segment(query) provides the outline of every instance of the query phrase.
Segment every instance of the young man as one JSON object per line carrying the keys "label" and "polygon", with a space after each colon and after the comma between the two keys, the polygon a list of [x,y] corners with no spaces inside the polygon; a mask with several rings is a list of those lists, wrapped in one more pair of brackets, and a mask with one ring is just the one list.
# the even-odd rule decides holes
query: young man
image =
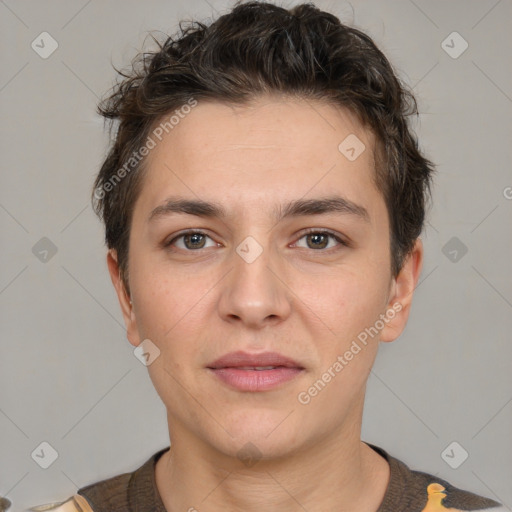
{"label": "young man", "polygon": [[157,391],[166,406],[171,446],[153,455],[138,470],[83,487],[58,510],[131,511],[341,511],[396,512],[502,509],[497,502],[454,487],[440,477],[413,471],[379,447],[361,441],[361,425],[366,382],[380,343],[394,341],[405,327],[422,264],[421,234],[433,166],[419,151],[406,117],[417,112],[414,99],[397,79],[390,64],[368,36],[308,4],[288,10],[270,4],[253,2],[239,5],[210,25],[194,24],[153,53],[145,53],[101,107],[102,115],[119,122],[113,143],[95,183],[93,202],[106,227],[107,261],[126,324],[128,341],[139,349]]}

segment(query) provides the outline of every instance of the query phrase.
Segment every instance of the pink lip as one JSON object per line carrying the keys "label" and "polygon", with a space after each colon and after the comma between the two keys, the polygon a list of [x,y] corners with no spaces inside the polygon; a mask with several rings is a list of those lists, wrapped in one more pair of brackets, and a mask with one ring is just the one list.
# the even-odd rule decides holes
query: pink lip
{"label": "pink lip", "polygon": [[[207,366],[213,373],[225,383],[230,386],[241,391],[264,391],[272,389],[282,384],[291,380],[305,369],[297,362],[278,353],[270,352],[255,354],[250,354],[240,351],[227,354]],[[271,369],[254,369],[257,367],[268,367],[270,366],[275,367]]]}

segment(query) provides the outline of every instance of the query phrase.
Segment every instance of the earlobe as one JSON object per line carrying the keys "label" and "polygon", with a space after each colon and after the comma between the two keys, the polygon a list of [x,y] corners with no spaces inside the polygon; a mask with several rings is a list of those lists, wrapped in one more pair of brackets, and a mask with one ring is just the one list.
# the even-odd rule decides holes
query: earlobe
{"label": "earlobe", "polygon": [[110,249],[107,253],[107,264],[111,279],[116,292],[123,316],[127,332],[127,337],[131,344],[136,346],[140,343],[136,320],[131,299],[126,290],[119,265],[118,266],[117,254],[114,249]]}
{"label": "earlobe", "polygon": [[384,328],[381,332],[380,341],[389,342],[394,340],[400,336],[404,329],[408,319],[411,307],[414,291],[418,282],[423,262],[423,246],[421,240],[417,239],[411,251],[406,258],[399,273],[393,280],[390,290],[390,298],[387,306],[386,315],[388,319]]}

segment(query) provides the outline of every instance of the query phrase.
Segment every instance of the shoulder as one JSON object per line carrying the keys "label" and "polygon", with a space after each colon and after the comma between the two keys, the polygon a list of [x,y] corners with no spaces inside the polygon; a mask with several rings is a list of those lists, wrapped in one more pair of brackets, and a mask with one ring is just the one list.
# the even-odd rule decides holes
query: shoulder
{"label": "shoulder", "polygon": [[124,510],[128,510],[128,489],[129,483],[132,473],[126,473],[91,484],[78,490],[77,494],[71,497],[64,502],[42,505],[31,508],[28,512],[41,512],[45,511],[62,512],[111,512]]}
{"label": "shoulder", "polygon": [[85,498],[79,495],[75,495],[64,502],[49,504],[34,507],[25,512],[40,512],[44,511],[63,512],[94,512]]}
{"label": "shoulder", "polygon": [[427,502],[421,512],[432,512],[445,510],[460,511],[483,511],[496,512],[506,510],[503,506],[494,500],[454,486],[445,480],[426,473],[413,471],[412,474],[419,478],[423,486],[423,494]]}
{"label": "shoulder", "polygon": [[384,450],[374,445],[368,445],[386,459],[390,467],[390,479],[384,500],[378,512],[386,512],[391,511],[440,512],[446,510],[455,511],[483,511],[496,512],[508,510],[495,500],[454,486],[444,479],[428,473],[411,469],[403,462],[391,456]]}
{"label": "shoulder", "polygon": [[166,448],[152,455],[144,464],[134,471],[121,474],[90,484],[79,489],[75,495],[64,502],[41,506],[30,509],[35,512],[51,510],[57,512],[124,512],[132,509],[132,505],[147,504],[147,492],[153,490],[154,470],[157,459],[169,448]]}
{"label": "shoulder", "polygon": [[129,504],[129,483],[134,473],[124,473],[89,485],[79,489],[78,494],[86,499],[95,512],[111,512],[124,510],[128,510]]}
{"label": "shoulder", "polygon": [[78,490],[77,494],[63,502],[43,505],[31,508],[29,512],[40,512],[44,511],[63,512],[111,512],[124,510],[128,510],[128,486],[132,473],[126,473],[91,484]]}

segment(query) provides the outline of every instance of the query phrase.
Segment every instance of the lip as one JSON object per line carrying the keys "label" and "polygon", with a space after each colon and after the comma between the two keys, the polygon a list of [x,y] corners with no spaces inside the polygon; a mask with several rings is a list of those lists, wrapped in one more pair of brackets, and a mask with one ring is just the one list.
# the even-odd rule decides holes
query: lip
{"label": "lip", "polygon": [[253,354],[241,351],[237,351],[226,354],[213,362],[207,365],[207,367],[212,369],[229,368],[252,367],[279,366],[291,368],[303,368],[299,363],[290,358],[276,352],[268,352]]}
{"label": "lip", "polygon": [[240,391],[258,392],[274,389],[293,379],[304,371],[304,367],[294,360],[276,352],[268,352],[256,354],[251,354],[241,351],[226,354],[212,363],[206,366],[213,374],[227,385]]}

